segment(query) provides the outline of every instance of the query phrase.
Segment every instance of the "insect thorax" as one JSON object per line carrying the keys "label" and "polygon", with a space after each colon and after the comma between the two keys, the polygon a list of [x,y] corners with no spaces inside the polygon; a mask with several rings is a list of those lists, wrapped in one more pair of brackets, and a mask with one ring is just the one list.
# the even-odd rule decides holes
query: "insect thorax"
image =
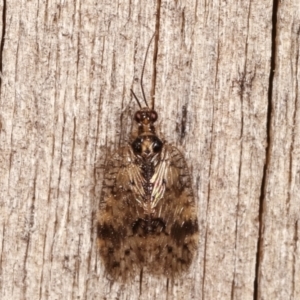
{"label": "insect thorax", "polygon": [[[138,124],[138,135],[134,140],[131,145],[132,150],[135,157],[135,161],[139,168],[139,171],[141,178],[142,193],[139,189],[139,198],[145,208],[148,207],[147,211],[151,211],[153,208],[155,200],[155,196],[153,193],[153,188],[155,183],[154,177],[156,171],[156,167],[161,160],[161,155],[163,151],[164,144],[163,143],[156,134],[155,131],[154,123],[157,119],[157,114],[155,111],[148,108],[144,108],[135,113],[135,120]],[[133,189],[137,191],[134,187]]]}

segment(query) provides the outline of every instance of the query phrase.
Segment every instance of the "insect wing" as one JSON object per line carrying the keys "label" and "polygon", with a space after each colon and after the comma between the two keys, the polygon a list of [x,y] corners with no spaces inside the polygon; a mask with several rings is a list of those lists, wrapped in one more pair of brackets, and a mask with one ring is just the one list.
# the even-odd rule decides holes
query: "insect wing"
{"label": "insect wing", "polygon": [[147,267],[153,274],[163,274],[172,277],[181,272],[187,270],[192,261],[198,240],[198,227],[191,181],[185,161],[182,155],[176,147],[165,144],[161,158],[156,166],[154,174],[151,179],[153,186],[151,207],[152,214],[145,213],[145,208],[143,204],[144,194],[143,186],[144,180],[140,168],[132,151],[129,146],[122,148],[111,156],[107,164],[104,179],[98,219],[98,241],[101,256],[107,271],[113,278],[125,280],[137,273],[136,269]]}
{"label": "insect wing", "polygon": [[[171,277],[188,269],[193,259],[198,243],[198,226],[191,180],[184,157],[176,147],[169,145],[165,145],[166,157],[168,161],[166,169],[164,173],[165,178],[163,179],[166,183],[165,190],[163,197],[158,203],[156,207],[155,212],[152,216],[153,220],[160,220],[162,227],[158,235],[159,237],[153,239],[150,252],[156,253],[158,258],[157,262],[154,260],[150,268],[153,272],[165,274]],[[163,160],[159,163],[164,163]]]}
{"label": "insect wing", "polygon": [[[113,154],[107,162],[105,169],[98,219],[97,233],[98,237],[98,245],[100,249],[100,254],[105,266],[107,273],[114,279],[120,279],[125,281],[135,273],[134,271],[139,264],[141,257],[136,257],[138,252],[134,244],[132,230],[133,223],[138,219],[141,212],[137,199],[134,195],[133,190],[135,189],[140,190],[141,183],[142,179],[137,165],[132,160],[132,152],[129,146],[120,149]],[[133,187],[136,181],[138,188]]]}

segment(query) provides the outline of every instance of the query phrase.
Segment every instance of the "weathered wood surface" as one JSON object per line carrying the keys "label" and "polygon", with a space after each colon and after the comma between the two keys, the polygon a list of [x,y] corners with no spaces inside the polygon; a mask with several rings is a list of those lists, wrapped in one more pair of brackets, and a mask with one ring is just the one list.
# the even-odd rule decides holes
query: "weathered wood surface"
{"label": "weathered wood surface", "polygon": [[[167,299],[233,299],[300,299],[299,222],[300,190],[299,167],[300,163],[299,100],[299,60],[300,4],[298,0],[282,1],[176,1],[32,1],[1,1],[1,36],[0,163],[0,299]],[[156,27],[159,33],[157,61],[153,61],[153,47],[151,47],[144,78],[145,89],[148,95],[155,77],[155,105],[160,117],[159,126],[162,136],[184,152],[191,170],[197,203],[201,235],[197,258],[189,273],[167,286],[166,282],[147,276],[143,278],[141,296],[139,278],[124,286],[107,280],[97,254],[95,220],[101,186],[102,166],[107,155],[125,141],[131,129],[133,112],[138,108],[130,95],[130,87],[140,96],[139,82],[146,47]]]}

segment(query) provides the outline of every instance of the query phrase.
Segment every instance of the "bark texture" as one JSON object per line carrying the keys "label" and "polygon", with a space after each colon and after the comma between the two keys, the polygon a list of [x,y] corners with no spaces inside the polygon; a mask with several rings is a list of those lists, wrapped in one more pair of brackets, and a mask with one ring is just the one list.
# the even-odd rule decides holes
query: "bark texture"
{"label": "bark texture", "polygon": [[[119,1],[66,0],[32,1],[2,0],[0,6],[0,72],[0,298],[4,300],[17,299],[282,299],[300,299],[299,221],[300,217],[300,132],[299,71],[300,1],[296,0],[199,1],[195,0]],[[131,87],[141,99],[139,82],[147,45],[156,29],[158,35],[151,46],[145,69],[144,86],[149,102],[153,99],[159,118],[159,131],[165,140],[174,144],[184,153],[191,171],[197,203],[200,237],[197,257],[189,273],[173,283],[145,276],[125,285],[110,282],[105,276],[96,245],[96,217],[105,158],[128,139],[137,105],[130,93]]]}

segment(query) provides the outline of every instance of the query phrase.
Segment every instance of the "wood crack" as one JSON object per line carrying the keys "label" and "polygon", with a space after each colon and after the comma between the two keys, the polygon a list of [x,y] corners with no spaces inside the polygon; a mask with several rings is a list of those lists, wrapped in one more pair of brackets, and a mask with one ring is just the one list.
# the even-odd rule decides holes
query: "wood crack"
{"label": "wood crack", "polygon": [[267,185],[268,175],[268,171],[270,163],[271,153],[272,149],[271,145],[272,127],[273,93],[274,71],[276,67],[276,55],[277,49],[276,45],[277,25],[277,17],[279,2],[279,0],[274,0],[273,4],[272,19],[271,53],[270,70],[269,79],[268,102],[267,114],[266,125],[266,137],[267,141],[265,161],[262,180],[260,196],[259,211],[259,233],[257,243],[256,263],[255,267],[254,290],[253,295],[253,299],[256,300],[260,298],[259,282],[260,270],[260,265],[262,258],[263,240],[264,230],[263,221],[264,213],[265,197],[265,193]]}
{"label": "wood crack", "polygon": [[[0,45],[0,74],[1,76],[2,75],[3,69],[3,51],[5,42],[6,24],[6,13],[7,9],[6,0],[3,0],[2,20],[2,31]],[[0,91],[1,93],[2,81],[2,77],[0,76]]]}

